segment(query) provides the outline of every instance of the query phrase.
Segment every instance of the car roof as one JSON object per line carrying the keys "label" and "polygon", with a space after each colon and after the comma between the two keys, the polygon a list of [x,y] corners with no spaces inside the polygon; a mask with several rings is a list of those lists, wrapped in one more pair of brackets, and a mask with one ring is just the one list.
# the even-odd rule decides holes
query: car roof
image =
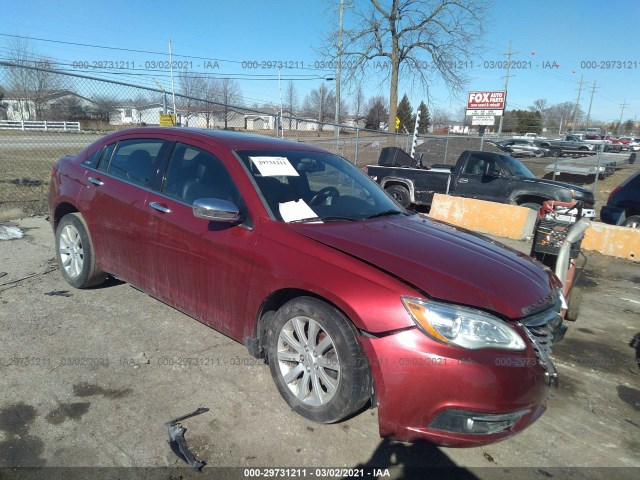
{"label": "car roof", "polygon": [[326,150],[307,143],[297,142],[261,135],[224,130],[216,130],[182,127],[143,127],[121,130],[111,135],[114,137],[137,135],[143,136],[151,134],[156,135],[179,136],[185,139],[199,140],[204,142],[226,147],[235,150],[300,150],[330,153]]}

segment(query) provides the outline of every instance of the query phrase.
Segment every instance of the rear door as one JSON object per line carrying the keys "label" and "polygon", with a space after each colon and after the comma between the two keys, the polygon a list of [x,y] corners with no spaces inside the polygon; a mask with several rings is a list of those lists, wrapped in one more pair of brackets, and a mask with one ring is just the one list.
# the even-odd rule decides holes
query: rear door
{"label": "rear door", "polygon": [[157,180],[159,168],[170,143],[160,138],[125,138],[105,146],[101,154],[97,167],[89,166],[84,180],[87,188],[83,189],[80,194],[79,203],[89,227],[99,263],[102,269],[143,289],[147,289],[151,283],[151,274],[146,267],[148,263],[148,250],[147,235],[149,224],[149,213],[146,209],[146,197]]}
{"label": "rear door", "polygon": [[[253,255],[258,235],[244,206],[244,202],[233,179],[221,158],[225,152],[217,152],[210,146],[191,140],[187,143],[176,142],[170,155],[164,175],[156,191],[149,193],[146,202],[150,218],[148,225],[149,240],[148,249],[152,260],[149,267],[153,273],[152,293],[159,298],[217,329],[236,338],[242,337],[245,308],[250,282]],[[199,198],[221,198],[239,206],[246,220],[240,224],[217,223],[193,217],[192,203]]]}

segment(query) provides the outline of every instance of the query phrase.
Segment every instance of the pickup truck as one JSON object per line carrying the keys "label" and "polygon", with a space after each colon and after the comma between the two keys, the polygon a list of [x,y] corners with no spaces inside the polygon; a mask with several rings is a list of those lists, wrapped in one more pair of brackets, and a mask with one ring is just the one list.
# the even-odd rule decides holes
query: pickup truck
{"label": "pickup truck", "polygon": [[445,165],[435,165],[431,167],[424,167],[400,149],[395,147],[387,147],[381,151],[378,165],[370,165],[366,167],[367,174],[378,183],[399,203],[406,208],[413,204],[421,206],[430,206],[435,193],[439,193],[509,204],[513,204],[538,210],[545,200],[555,200],[564,202],[583,201],[585,209],[585,216],[593,216],[594,195],[590,190],[566,183],[536,178],[521,162],[510,156],[498,153],[479,151],[464,151],[453,167]]}
{"label": "pickup truck", "polygon": [[575,152],[577,151],[586,153],[589,152],[594,152],[598,150],[598,146],[594,143],[582,140],[580,137],[573,135],[566,135],[566,137],[555,139],[534,140],[534,143],[543,148],[549,149],[553,152],[557,152],[559,154],[567,152]]}

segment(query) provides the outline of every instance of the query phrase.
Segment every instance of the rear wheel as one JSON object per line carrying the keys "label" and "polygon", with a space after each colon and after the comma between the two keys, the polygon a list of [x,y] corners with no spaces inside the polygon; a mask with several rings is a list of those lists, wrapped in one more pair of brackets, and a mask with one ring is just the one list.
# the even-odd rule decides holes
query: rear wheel
{"label": "rear wheel", "polygon": [[627,217],[623,225],[630,228],[640,228],[640,216],[638,215]]}
{"label": "rear wheel", "polygon": [[267,355],[271,373],[279,392],[292,409],[307,419],[321,423],[332,423],[352,415],[365,405],[371,395],[371,376],[364,351],[356,336],[356,329],[340,312],[326,303],[310,297],[301,297],[290,301],[278,310],[269,325],[267,335]]}
{"label": "rear wheel", "polygon": [[107,275],[98,268],[93,247],[85,221],[79,213],[72,213],[64,216],[60,221],[56,230],[56,253],[59,269],[64,279],[72,286],[76,288],[87,288],[101,284],[105,280]]}
{"label": "rear wheel", "polygon": [[411,202],[410,194],[408,189],[400,185],[391,185],[385,189],[402,207],[407,208],[410,206]]}

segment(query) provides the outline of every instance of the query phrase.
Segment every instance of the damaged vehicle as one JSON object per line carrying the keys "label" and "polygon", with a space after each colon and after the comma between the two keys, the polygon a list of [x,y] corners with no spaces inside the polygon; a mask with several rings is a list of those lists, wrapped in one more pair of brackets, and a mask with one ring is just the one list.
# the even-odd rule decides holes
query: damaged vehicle
{"label": "damaged vehicle", "polygon": [[558,380],[550,355],[552,343],[563,337],[561,284],[551,271],[526,256],[484,238],[404,209],[358,168],[342,158],[311,145],[231,132],[177,128],[145,128],[120,131],[98,140],[76,156],[63,157],[53,167],[49,196],[50,219],[55,233],[57,259],[64,279],[78,289],[98,285],[112,274],[245,345],[253,356],[266,358],[275,385],[290,408],[306,418],[321,423],[338,422],[370,406],[378,409],[380,435],[408,441],[425,440],[448,446],[477,446],[505,439],[528,427],[545,411],[548,388]]}

